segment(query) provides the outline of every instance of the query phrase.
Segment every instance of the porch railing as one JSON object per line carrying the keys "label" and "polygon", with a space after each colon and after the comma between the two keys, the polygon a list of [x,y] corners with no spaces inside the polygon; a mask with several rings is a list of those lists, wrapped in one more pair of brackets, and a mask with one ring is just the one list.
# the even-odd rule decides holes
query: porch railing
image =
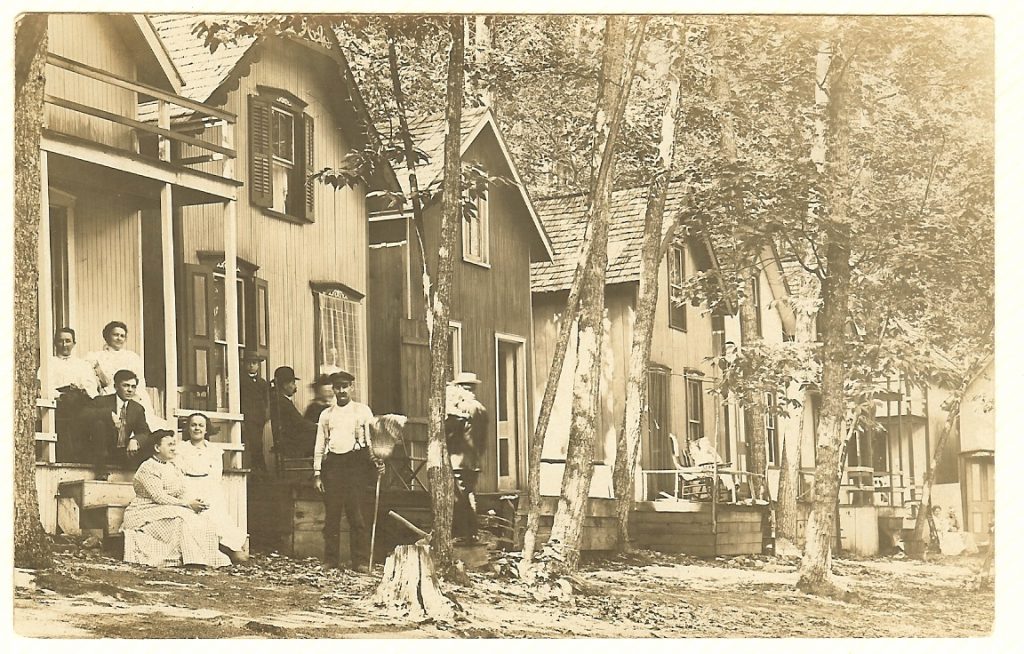
{"label": "porch railing", "polygon": [[[128,79],[51,53],[47,55],[47,63],[52,69],[66,71],[101,83],[109,87],[130,91],[154,100],[135,104],[135,116],[128,116],[46,93],[45,104],[83,115],[131,130],[135,136],[133,148],[120,148],[112,144],[106,145],[136,156],[147,156],[186,167],[190,164],[221,158],[235,159],[237,154],[231,145],[236,118],[235,114],[192,100],[139,81]],[[195,137],[197,124],[207,128],[222,126],[220,143]],[[172,162],[172,142],[179,151],[189,148],[207,153],[202,157]],[[171,122],[172,106],[176,113],[192,114],[189,121],[173,128]],[[150,153],[140,146],[140,138],[155,140],[156,152]],[[61,132],[73,137],[83,137],[70,131]],[[142,121],[140,112],[147,115]]]}

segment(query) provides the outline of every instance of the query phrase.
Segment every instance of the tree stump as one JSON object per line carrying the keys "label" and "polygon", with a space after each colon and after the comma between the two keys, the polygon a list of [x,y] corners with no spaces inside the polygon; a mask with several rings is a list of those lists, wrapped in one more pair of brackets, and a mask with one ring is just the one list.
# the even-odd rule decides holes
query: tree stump
{"label": "tree stump", "polygon": [[451,621],[462,608],[442,592],[429,545],[416,543],[412,545],[402,545],[397,547],[394,552],[386,561],[382,579],[371,599],[375,605],[381,606],[418,622],[428,620]]}

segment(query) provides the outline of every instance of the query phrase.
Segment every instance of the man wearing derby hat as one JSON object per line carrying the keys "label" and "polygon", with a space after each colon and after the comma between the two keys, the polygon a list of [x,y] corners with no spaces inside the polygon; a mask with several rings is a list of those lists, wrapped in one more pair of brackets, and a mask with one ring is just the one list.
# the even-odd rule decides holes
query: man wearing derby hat
{"label": "man wearing derby hat", "polygon": [[242,441],[245,445],[251,469],[266,472],[264,453],[263,433],[269,416],[270,383],[259,374],[263,357],[252,351],[246,351],[243,356],[243,372],[240,385],[240,405],[243,416],[242,429]]}
{"label": "man wearing derby hat", "polygon": [[471,542],[476,540],[477,525],[475,495],[475,488],[480,470],[480,460],[485,448],[488,423],[488,416],[485,408],[476,398],[475,393],[480,381],[473,372],[460,372],[446,388],[446,416],[445,425],[446,441],[454,478],[456,494],[453,515],[453,536],[462,540]]}
{"label": "man wearing derby hat", "polygon": [[350,372],[340,371],[330,376],[337,402],[320,413],[313,458],[314,482],[315,489],[324,495],[325,511],[324,534],[326,566],[339,567],[340,533],[340,520],[343,509],[350,528],[350,548],[353,570],[366,573],[369,551],[369,541],[365,520],[362,514],[363,495],[367,482],[367,459],[370,455],[369,428],[374,416],[369,407],[351,398],[355,378]]}
{"label": "man wearing derby hat", "polygon": [[278,454],[293,457],[312,457],[316,433],[316,424],[304,418],[295,405],[293,398],[297,390],[297,378],[293,368],[289,366],[281,366],[275,370],[271,396],[270,414],[275,450]]}

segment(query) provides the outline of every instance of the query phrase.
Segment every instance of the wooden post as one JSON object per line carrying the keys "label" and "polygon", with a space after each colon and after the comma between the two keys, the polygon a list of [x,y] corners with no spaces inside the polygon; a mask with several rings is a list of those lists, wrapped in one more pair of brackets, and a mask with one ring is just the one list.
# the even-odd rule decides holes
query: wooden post
{"label": "wooden post", "polygon": [[[45,399],[51,399],[49,385],[49,367],[53,349],[52,339],[54,329],[52,311],[52,283],[51,240],[49,210],[48,164],[48,153],[44,150],[40,150],[40,213],[38,247],[38,274],[39,360],[40,396]],[[53,408],[45,408],[42,414],[42,432],[55,433],[55,417]],[[56,442],[49,441],[46,446],[46,460],[51,463],[55,461]]]}
{"label": "wooden post", "polygon": [[[173,317],[177,316],[175,290],[175,281],[173,223],[173,192],[170,183],[161,186],[160,201],[162,281],[162,296],[165,316],[164,343],[165,374],[164,385],[164,401],[165,419],[173,422],[178,404],[178,385],[177,322]],[[170,130],[170,113],[169,106],[164,100],[159,100],[159,127]],[[159,145],[160,160],[170,161],[170,140],[160,136]]]}
{"label": "wooden post", "polygon": [[[228,393],[228,412],[236,415],[240,413],[240,381],[238,306],[237,287],[237,208],[235,200],[229,200],[224,205],[224,214],[225,316],[226,340],[227,344],[226,361],[226,381]],[[234,125],[224,124],[222,143],[226,148],[233,148]],[[241,422],[236,420],[231,422],[230,433],[230,443],[241,444]],[[226,158],[224,166],[224,176],[233,180],[235,162],[233,158]],[[232,467],[240,468],[242,464],[242,451],[236,451],[231,454]]]}

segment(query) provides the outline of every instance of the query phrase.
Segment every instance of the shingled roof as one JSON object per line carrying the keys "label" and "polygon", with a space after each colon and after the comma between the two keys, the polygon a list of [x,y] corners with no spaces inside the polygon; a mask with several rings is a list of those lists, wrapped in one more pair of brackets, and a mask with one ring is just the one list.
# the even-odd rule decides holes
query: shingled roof
{"label": "shingled roof", "polygon": [[[510,154],[492,113],[487,106],[463,109],[461,124],[461,154],[465,153],[483,130],[490,128],[505,159],[525,207],[531,218],[537,235],[543,247],[545,258],[554,259],[554,247],[542,221]],[[444,141],[446,130],[446,118],[442,112],[428,115],[415,116],[409,120],[409,129],[415,145],[430,158],[416,167],[418,188],[425,189],[443,179]],[[408,170],[401,165],[394,169],[404,194],[409,195]],[[378,123],[377,130],[383,135],[389,135],[395,127]]]}
{"label": "shingled roof", "polygon": [[[537,209],[552,241],[556,255],[552,261],[531,264],[531,285],[533,292],[552,292],[565,290],[571,287],[582,245],[587,218],[587,197],[581,194],[537,200]],[[606,284],[639,282],[641,264],[641,251],[647,195],[647,186],[615,191],[612,198],[608,248],[609,257]],[[669,216],[679,211],[684,202],[686,187],[684,181],[672,181],[669,185],[664,212]],[[709,245],[704,243],[711,260]]]}

